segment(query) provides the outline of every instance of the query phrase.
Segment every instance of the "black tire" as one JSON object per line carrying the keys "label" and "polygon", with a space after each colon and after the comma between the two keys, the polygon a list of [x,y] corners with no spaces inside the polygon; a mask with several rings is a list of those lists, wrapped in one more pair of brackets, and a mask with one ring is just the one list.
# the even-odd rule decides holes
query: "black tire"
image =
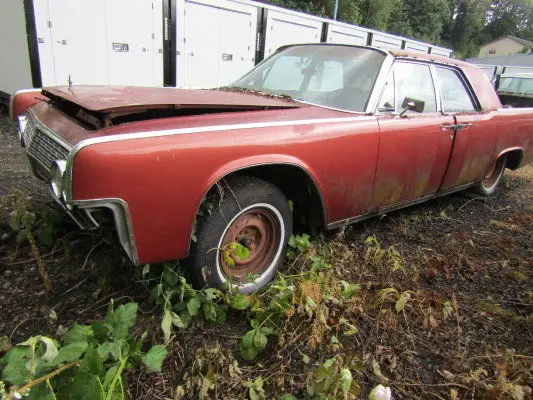
{"label": "black tire", "polygon": [[481,181],[476,188],[476,192],[483,196],[490,196],[496,191],[499,184],[503,176],[506,167],[507,159],[507,155],[505,154],[498,158],[495,162],[487,172]]}
{"label": "black tire", "polygon": [[[288,200],[278,188],[270,183],[256,178],[244,176],[236,176],[222,182],[217,201],[213,205],[213,213],[197,218],[196,242],[191,243],[191,249],[185,264],[194,284],[198,287],[219,287],[228,281],[242,293],[250,293],[266,285],[273,277],[285,259],[287,243],[293,229],[292,214]],[[228,265],[224,256],[225,250],[229,248],[229,243],[238,242],[249,249],[250,256],[242,261],[231,253],[235,266]],[[250,272],[257,276],[252,282],[247,278]]]}

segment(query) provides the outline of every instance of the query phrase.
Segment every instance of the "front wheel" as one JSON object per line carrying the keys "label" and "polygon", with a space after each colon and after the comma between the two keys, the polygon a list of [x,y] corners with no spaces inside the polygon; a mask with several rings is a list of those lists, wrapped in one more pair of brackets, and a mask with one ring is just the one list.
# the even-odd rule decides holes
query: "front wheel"
{"label": "front wheel", "polygon": [[506,167],[507,155],[502,155],[497,159],[493,165],[486,174],[483,179],[479,184],[477,188],[477,192],[483,196],[487,196],[491,195],[496,191],[497,187],[500,182],[503,175]]}
{"label": "front wheel", "polygon": [[[186,262],[188,271],[198,287],[219,287],[229,281],[242,293],[250,293],[264,286],[270,281],[285,259],[287,241],[292,233],[292,215],[287,198],[277,187],[265,181],[250,177],[241,176],[230,178],[220,187],[217,200],[211,203],[212,212],[204,216],[199,216],[197,222],[196,242],[192,244],[190,253]],[[246,257],[241,251],[245,248]]]}

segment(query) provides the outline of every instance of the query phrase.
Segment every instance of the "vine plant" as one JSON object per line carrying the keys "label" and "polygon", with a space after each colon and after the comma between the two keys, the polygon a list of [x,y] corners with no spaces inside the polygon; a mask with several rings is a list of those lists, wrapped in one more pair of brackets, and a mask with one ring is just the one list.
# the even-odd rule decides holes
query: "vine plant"
{"label": "vine plant", "polygon": [[[53,400],[71,398],[86,398],[98,400],[125,399],[123,377],[125,372],[134,365],[143,363],[149,371],[159,371],[167,354],[166,347],[161,345],[152,346],[145,354],[142,349],[146,333],[136,340],[132,339],[131,330],[135,323],[137,311],[137,303],[130,303],[122,305],[115,310],[112,302],[104,320],[95,322],[91,325],[74,325],[63,337],[61,343],[44,335],[32,337],[12,348],[0,361],[1,378],[0,389],[1,399],[19,399],[23,396],[28,399]],[[5,382],[9,385],[6,393]]]}

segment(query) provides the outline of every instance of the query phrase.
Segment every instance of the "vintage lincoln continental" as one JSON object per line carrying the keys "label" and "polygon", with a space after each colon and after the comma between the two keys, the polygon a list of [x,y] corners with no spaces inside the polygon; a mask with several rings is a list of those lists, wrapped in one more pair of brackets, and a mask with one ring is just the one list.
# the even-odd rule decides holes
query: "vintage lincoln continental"
{"label": "vintage lincoln continental", "polygon": [[12,99],[12,115],[19,120],[20,135],[35,176],[49,182],[54,198],[85,230],[96,226],[103,208],[112,211],[120,243],[134,264],[183,259],[197,285],[218,286],[230,279],[245,293],[266,285],[282,264],[293,225],[330,229],[470,187],[487,196],[494,192],[506,168],[515,169],[533,160],[533,109],[503,108],[485,73],[468,63],[432,55],[345,45],[306,44],[285,46],[230,86],[211,90],[190,90],[163,88],[74,86],[19,92]]}

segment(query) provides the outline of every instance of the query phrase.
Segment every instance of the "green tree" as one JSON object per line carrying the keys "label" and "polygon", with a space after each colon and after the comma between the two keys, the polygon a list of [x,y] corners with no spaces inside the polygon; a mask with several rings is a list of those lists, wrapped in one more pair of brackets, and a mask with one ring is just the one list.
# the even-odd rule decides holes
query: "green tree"
{"label": "green tree", "polygon": [[482,34],[484,29],[487,10],[490,5],[489,0],[466,0],[462,1],[457,1],[456,14],[451,33],[451,44],[458,57],[462,58],[466,57],[477,56],[480,43],[491,39]]}
{"label": "green tree", "polygon": [[417,0],[403,0],[392,14],[388,28],[390,32],[429,42],[436,43],[440,42],[441,35],[446,24],[450,17],[451,3],[447,0],[426,0],[421,2]]}
{"label": "green tree", "polygon": [[491,3],[487,10],[487,23],[485,28],[486,36],[490,37],[494,39],[507,35],[512,35],[521,36],[525,33],[531,30],[531,25],[532,9],[530,1],[512,0],[498,0]]}

